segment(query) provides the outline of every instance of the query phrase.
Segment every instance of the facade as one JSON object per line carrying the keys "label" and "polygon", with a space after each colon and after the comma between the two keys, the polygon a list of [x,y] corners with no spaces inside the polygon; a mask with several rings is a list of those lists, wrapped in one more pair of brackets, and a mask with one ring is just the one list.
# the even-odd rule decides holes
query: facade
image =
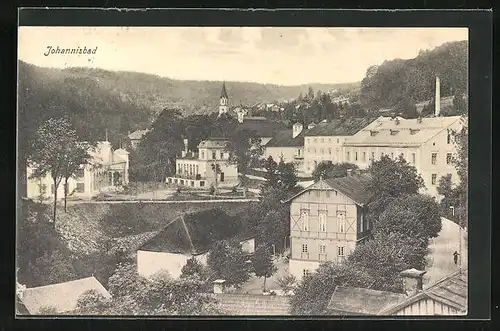
{"label": "facade", "polygon": [[345,139],[343,147],[343,161],[353,163],[363,169],[367,168],[373,160],[379,160],[384,154],[395,159],[402,155],[409,164],[415,166],[424,181],[426,187],[423,192],[437,197],[437,187],[440,178],[448,174],[452,174],[452,182],[458,182],[458,176],[452,161],[456,153],[456,147],[453,140],[453,132],[461,129],[462,125],[460,115],[450,117],[436,117],[412,119],[381,117],[354,135]]}
{"label": "facade", "polygon": [[[89,164],[83,165],[74,177],[68,179],[68,196],[72,196],[82,198],[89,198],[96,195],[101,192],[112,191],[118,189],[129,182],[129,153],[123,149],[118,149],[113,151],[111,145],[108,141],[98,143],[96,147],[89,152],[92,157]],[[41,197],[45,199],[53,197],[55,192],[52,179],[49,174],[42,178],[30,178],[33,173],[33,168],[27,167],[27,197],[31,199],[37,199]],[[64,199],[64,181],[60,182],[57,193],[58,198]]]}
{"label": "facade", "polygon": [[365,174],[353,174],[346,177],[321,180],[308,187],[287,201],[290,205],[290,242],[291,256],[289,264],[289,272],[299,279],[318,268],[321,262],[327,261],[342,262],[354,249],[357,243],[370,233],[371,225],[364,217],[366,204],[370,197],[365,188],[371,177]]}
{"label": "facade", "polygon": [[339,163],[344,162],[343,144],[347,138],[355,134],[372,123],[376,118],[352,118],[350,119],[339,119],[324,123],[320,123],[309,129],[304,135],[304,171],[310,175],[319,163],[324,162]]}
{"label": "facade", "polygon": [[304,132],[302,123],[295,123],[292,130],[286,130],[278,131],[274,137],[266,143],[264,153],[264,158],[267,159],[271,156],[278,163],[282,158],[285,163],[295,163],[297,169],[299,173],[303,172],[304,148]]}
{"label": "facade", "polygon": [[[215,184],[216,178],[218,187],[230,187],[235,186],[238,182],[238,177],[237,164],[229,164],[229,153],[224,150],[228,141],[226,138],[213,138],[202,141],[198,146],[198,153],[192,152],[187,149],[188,141],[184,141],[186,149],[182,152],[182,156],[176,159],[176,176],[166,178],[167,183],[196,188],[208,188]],[[219,165],[220,171],[217,175],[212,165]]]}

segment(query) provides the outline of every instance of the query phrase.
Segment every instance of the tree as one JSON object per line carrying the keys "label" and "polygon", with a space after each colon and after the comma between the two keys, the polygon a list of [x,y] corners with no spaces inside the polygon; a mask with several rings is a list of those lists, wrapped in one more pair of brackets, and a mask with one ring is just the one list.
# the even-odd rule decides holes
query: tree
{"label": "tree", "polygon": [[230,164],[237,165],[240,176],[242,178],[241,185],[245,187],[246,176],[251,168],[259,162],[264,151],[264,147],[261,143],[261,139],[252,131],[245,129],[240,130],[234,130],[231,134],[228,142],[225,147],[225,151],[230,154],[227,163]]}
{"label": "tree", "polygon": [[296,281],[297,283],[296,277],[290,274],[285,276],[278,279],[278,285],[280,288],[284,293],[286,295],[290,294],[292,292],[296,286]]}
{"label": "tree", "polygon": [[225,280],[227,285],[237,287],[249,279],[249,267],[245,260],[247,260],[240,246],[230,245],[225,241],[218,241],[213,246],[208,253],[207,263],[212,273],[212,277],[223,279]]}
{"label": "tree", "polygon": [[441,222],[438,205],[432,196],[418,194],[404,195],[398,198],[394,199],[380,215],[375,231],[379,233],[385,233],[387,234],[397,232],[411,238],[422,238],[426,240],[436,237],[441,229]]}
{"label": "tree", "polygon": [[221,173],[221,169],[219,164],[215,163],[212,163],[211,166],[212,170],[214,174],[214,189],[213,194],[216,195],[218,194],[218,178]]}
{"label": "tree", "polygon": [[457,149],[457,155],[452,160],[453,164],[454,164],[458,174],[460,182],[457,188],[457,192],[460,203],[459,211],[460,219],[460,226],[467,226],[468,220],[468,158],[469,154],[468,143],[469,136],[468,135],[468,115],[466,112],[461,118],[462,128],[458,131],[453,132],[453,139]]}
{"label": "tree", "polygon": [[264,284],[263,286],[265,292],[266,290],[266,279],[270,277],[277,271],[277,267],[274,265],[270,251],[268,246],[262,246],[257,248],[252,259],[253,267],[254,272],[257,277],[264,277]]}
{"label": "tree", "polygon": [[204,273],[204,268],[201,264],[196,258],[192,257],[186,261],[186,264],[182,267],[181,272],[181,278],[185,278],[196,275],[200,276]]}
{"label": "tree", "polygon": [[341,163],[331,163],[323,161],[317,165],[312,174],[315,181],[317,181],[321,178],[325,179],[330,178],[334,178],[343,177],[347,176],[347,170],[354,170],[358,169],[358,166],[354,164],[345,162]]}
{"label": "tree", "polygon": [[84,292],[77,300],[77,307],[78,314],[85,315],[96,315],[101,314],[110,306],[111,300],[107,298],[96,290],[92,289]]}
{"label": "tree", "polygon": [[266,170],[265,177],[267,181],[263,184],[264,188],[269,187],[273,187],[277,184],[278,180],[277,172],[278,166],[278,165],[270,155],[266,160],[264,166]]}
{"label": "tree", "polygon": [[42,124],[37,130],[35,140],[31,141],[32,146],[31,149],[33,152],[30,156],[28,161],[30,166],[34,169],[32,178],[40,178],[49,174],[52,179],[54,189],[53,212],[53,221],[55,226],[56,219],[57,193],[60,182],[65,176],[65,172],[71,152],[74,148],[77,141],[76,131],[72,127],[68,120],[61,118],[51,118]]}
{"label": "tree", "polygon": [[67,212],[68,181],[69,178],[75,176],[77,171],[83,167],[87,165],[91,157],[88,150],[92,147],[88,142],[83,142],[73,141],[68,147],[67,153],[65,154],[65,158],[62,173],[63,171],[64,185],[64,211]]}
{"label": "tree", "polygon": [[291,163],[285,163],[282,157],[278,164],[277,173],[277,177],[278,184],[281,188],[287,192],[291,191],[292,189],[296,187],[298,181],[297,178],[297,172],[294,164],[290,162]]}
{"label": "tree", "polygon": [[457,186],[453,185],[451,174],[441,177],[438,183],[437,192],[442,197],[439,203],[440,214],[444,217],[456,221],[452,214],[453,214],[450,207],[459,208],[461,207],[460,194],[460,185]]}

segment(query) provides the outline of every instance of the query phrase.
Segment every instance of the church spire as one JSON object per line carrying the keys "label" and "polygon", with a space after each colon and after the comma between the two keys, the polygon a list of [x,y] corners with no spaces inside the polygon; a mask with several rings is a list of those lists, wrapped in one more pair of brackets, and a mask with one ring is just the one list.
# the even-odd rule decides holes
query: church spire
{"label": "church spire", "polygon": [[227,91],[226,90],[225,81],[223,81],[223,83],[221,93],[221,98],[225,98],[228,99]]}

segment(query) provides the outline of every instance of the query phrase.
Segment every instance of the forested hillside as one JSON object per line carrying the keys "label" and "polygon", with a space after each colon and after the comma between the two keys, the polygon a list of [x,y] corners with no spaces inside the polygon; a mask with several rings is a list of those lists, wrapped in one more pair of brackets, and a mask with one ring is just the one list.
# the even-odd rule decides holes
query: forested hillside
{"label": "forested hillside", "polygon": [[446,43],[432,50],[422,51],[415,59],[404,60],[398,59],[386,61],[379,65],[368,68],[366,75],[362,81],[360,93],[360,102],[366,109],[397,108],[402,111],[410,105],[423,101],[430,100],[434,97],[436,76],[440,77],[441,97],[463,94],[467,94],[468,78],[468,41],[463,41]]}

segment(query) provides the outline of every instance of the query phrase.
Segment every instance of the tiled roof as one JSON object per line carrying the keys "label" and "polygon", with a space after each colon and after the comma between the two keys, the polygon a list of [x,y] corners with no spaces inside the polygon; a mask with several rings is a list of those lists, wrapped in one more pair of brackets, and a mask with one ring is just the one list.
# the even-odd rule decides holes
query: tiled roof
{"label": "tiled roof", "polygon": [[269,120],[264,118],[256,118],[254,117],[250,118],[246,117],[248,118],[244,118],[243,123],[238,125],[238,130],[247,130],[254,131],[258,137],[272,137],[279,131],[285,129],[284,125],[276,121]]}
{"label": "tiled roof", "polygon": [[220,209],[209,209],[204,211],[189,214],[181,215],[172,221],[154,237],[139,248],[139,250],[194,255],[201,254],[207,252],[211,246],[216,240],[229,239],[238,235],[238,229],[234,227],[231,228],[231,224],[235,224],[233,218]]}
{"label": "tiled roof", "polygon": [[129,134],[128,136],[130,140],[140,140],[149,130],[145,129],[147,130],[137,130]]}
{"label": "tiled roof", "polygon": [[299,147],[304,146],[304,131],[303,131],[293,139],[293,130],[283,130],[277,132],[275,136],[266,144],[266,147]]}
{"label": "tiled roof", "polygon": [[224,138],[212,138],[210,139],[201,141],[198,146],[198,148],[219,148],[217,149],[223,148],[225,147],[228,141],[228,139]]}
{"label": "tiled roof", "polygon": [[334,292],[326,309],[331,313],[335,314],[356,315],[375,315],[387,307],[391,307],[404,300],[406,295],[402,294],[361,288],[347,287],[336,287]]}
{"label": "tiled roof", "polygon": [[467,271],[457,271],[425,288],[421,292],[409,297],[402,302],[381,312],[380,315],[391,315],[410,305],[423,299],[428,298],[454,308],[462,312],[467,312],[467,300],[468,286]]}
{"label": "tiled roof", "polygon": [[381,117],[369,126],[352,136],[345,139],[344,146],[391,146],[395,145],[412,146],[417,146],[423,144],[443,130],[460,120],[460,116],[451,116],[449,117],[435,117],[416,119],[409,119],[399,118],[399,124],[398,120],[388,117]]}
{"label": "tiled roof", "polygon": [[367,187],[371,181],[371,176],[368,174],[353,174],[344,177],[334,178],[325,179],[324,181],[332,188],[337,190],[351,199],[358,204],[363,205],[369,202],[372,196],[370,191],[367,188]]}
{"label": "tiled roof", "polygon": [[312,128],[304,135],[308,136],[350,136],[355,134],[368,125],[373,122],[377,118],[373,117],[368,118],[355,118],[337,119],[330,122],[317,124]]}
{"label": "tiled roof", "polygon": [[243,294],[229,294],[225,293],[221,294],[213,294],[213,295],[226,315],[247,315],[251,316],[282,315],[290,315],[289,297],[285,296],[257,295]]}
{"label": "tiled roof", "polygon": [[91,290],[95,290],[107,298],[112,298],[109,293],[94,276],[86,278],[80,279],[68,282],[26,289],[23,293],[21,299],[30,314],[35,315],[39,314],[40,310],[44,308],[55,308],[57,313],[67,312],[75,310],[76,308],[78,298],[85,292]]}
{"label": "tiled roof", "polygon": [[305,192],[310,190],[317,189],[320,187],[334,189],[340,192],[358,204],[362,206],[369,202],[371,198],[371,192],[367,188],[367,187],[371,180],[371,176],[366,173],[352,173],[354,174],[343,177],[321,180],[307,187],[303,190],[289,198],[283,201],[284,203],[288,202],[301,195]]}

